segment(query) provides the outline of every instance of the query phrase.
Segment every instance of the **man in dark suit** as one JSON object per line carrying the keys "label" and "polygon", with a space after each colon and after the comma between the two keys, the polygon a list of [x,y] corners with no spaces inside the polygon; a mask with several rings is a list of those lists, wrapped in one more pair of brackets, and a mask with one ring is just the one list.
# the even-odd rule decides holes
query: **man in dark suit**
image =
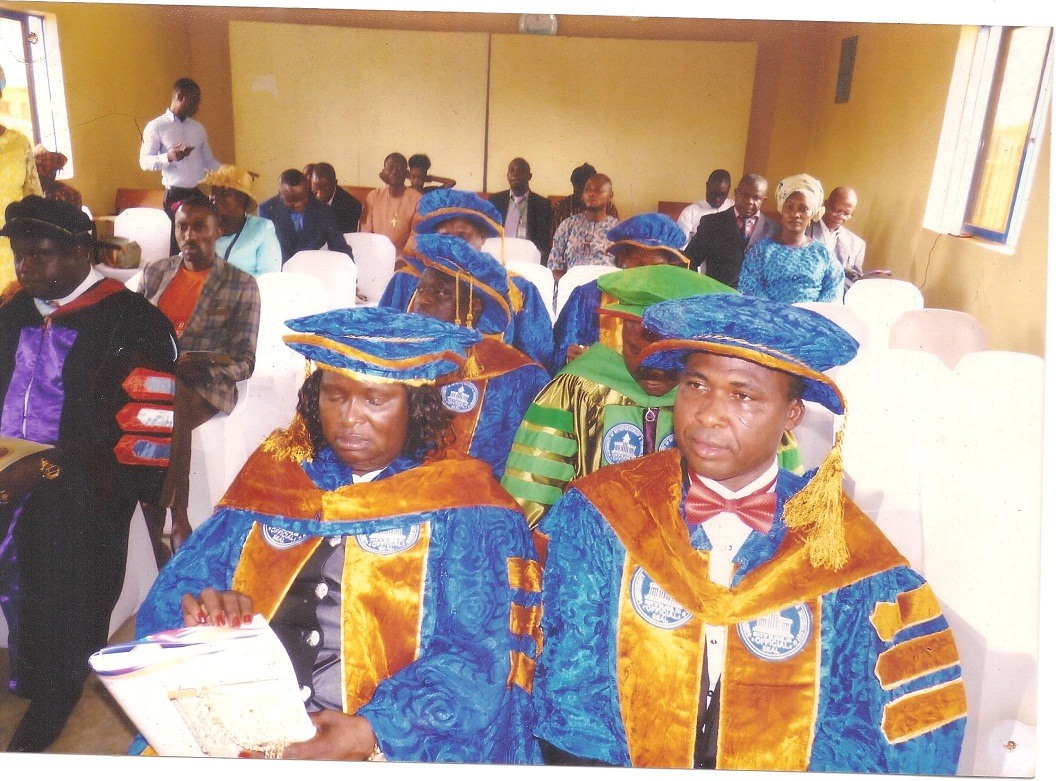
{"label": "man in dark suit", "polygon": [[551,223],[552,216],[550,203],[547,198],[530,191],[529,182],[533,175],[528,162],[521,158],[515,158],[509,164],[507,176],[510,187],[509,191],[492,194],[488,199],[497,209],[504,218],[504,236],[510,238],[526,238],[533,242],[540,251],[542,264],[546,262],[552,242]]}
{"label": "man in dark suit", "polygon": [[259,215],[272,221],[281,246],[282,262],[286,261],[300,250],[319,250],[325,245],[330,250],[344,253],[352,257],[352,252],[338,227],[331,207],[309,197],[309,183],[302,172],[295,169],[288,169],[281,174],[278,195],[260,204]]}
{"label": "man in dark suit", "polygon": [[338,185],[334,167],[328,162],[315,163],[310,181],[312,194],[318,202],[330,205],[334,215],[336,225],[341,234],[357,232],[362,211],[362,203]]}
{"label": "man in dark suit", "polygon": [[748,247],[760,239],[772,235],[777,225],[759,210],[766,197],[768,183],[764,177],[754,174],[745,174],[735,190],[735,203],[732,208],[702,217],[692,239],[684,250],[684,254],[691,260],[690,267],[736,289],[744,256]]}

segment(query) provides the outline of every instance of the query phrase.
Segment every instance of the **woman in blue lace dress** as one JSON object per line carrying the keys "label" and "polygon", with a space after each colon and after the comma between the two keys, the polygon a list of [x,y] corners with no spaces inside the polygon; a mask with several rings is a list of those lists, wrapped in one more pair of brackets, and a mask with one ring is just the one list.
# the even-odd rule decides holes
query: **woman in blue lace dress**
{"label": "woman in blue lace dress", "polygon": [[743,294],[784,303],[815,302],[841,302],[843,287],[843,267],[826,244],[806,236],[806,229],[823,215],[823,188],[818,180],[805,173],[783,179],[776,188],[776,198],[780,208],[780,229],[773,237],[760,239],[747,250],[739,278],[738,287]]}

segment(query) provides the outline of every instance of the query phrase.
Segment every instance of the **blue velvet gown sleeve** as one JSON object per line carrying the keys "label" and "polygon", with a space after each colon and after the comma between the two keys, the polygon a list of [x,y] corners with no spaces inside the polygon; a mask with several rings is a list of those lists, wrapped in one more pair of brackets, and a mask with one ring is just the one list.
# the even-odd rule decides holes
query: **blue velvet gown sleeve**
{"label": "blue velvet gown sleeve", "polygon": [[514,274],[511,279],[523,298],[522,308],[514,316],[512,339],[504,339],[543,367],[548,365],[551,357],[553,340],[552,320],[538,288],[529,280]]}
{"label": "blue velvet gown sleeve", "polygon": [[192,534],[166,566],[162,569],[137,614],[136,629],[137,638],[165,630],[184,626],[180,601],[183,594],[189,593],[197,596],[204,588],[226,589],[230,587],[243,545],[254,521],[260,517],[248,511],[220,508]]}
{"label": "blue velvet gown sleeve", "polygon": [[431,544],[418,658],[379,684],[371,700],[357,712],[371,722],[381,750],[390,759],[408,761],[527,763],[537,759],[530,729],[530,695],[517,684],[508,684],[514,650],[536,658],[535,640],[511,631],[512,603],[539,607],[541,595],[512,587],[508,571],[508,558],[536,559],[528,530],[520,515],[514,511],[479,507],[440,511],[431,525]]}
{"label": "blue velvet gown sleeve", "polygon": [[392,308],[401,311],[406,311],[418,284],[418,276],[399,269],[391,278],[379,302],[379,306]]}
{"label": "blue velvet gown sleeve", "polygon": [[554,348],[551,361],[548,367],[553,376],[565,366],[567,347],[578,344],[590,346],[599,340],[599,320],[596,310],[601,304],[601,291],[594,280],[574,289],[556,320],[554,327]]}
{"label": "blue velvet gown sleeve", "polygon": [[491,466],[495,478],[499,481],[503,475],[516,433],[530,405],[540,391],[550,380],[548,373],[542,367],[535,364],[527,364],[515,370],[489,380],[488,387],[469,450],[469,455],[484,461]]}
{"label": "blue velvet gown sleeve", "polygon": [[894,603],[899,595],[922,586],[924,579],[906,567],[887,570],[826,595],[823,604],[819,709],[809,771],[830,771],[943,775],[955,774],[967,718],[961,718],[902,742],[889,743],[881,728],[885,705],[897,699],[962,677],[958,664],[916,677],[888,691],[883,689],[875,670],[882,652],[917,638],[943,631],[948,626],[943,616],[900,630],[890,642],[883,641],[871,623],[871,615],[879,603]]}
{"label": "blue velvet gown sleeve", "polygon": [[572,755],[626,767],[632,764],[619,707],[616,667],[616,630],[625,551],[603,518],[580,492],[572,488],[543,518],[539,529],[549,537],[547,565],[544,572],[543,597],[546,608],[543,616],[544,648],[538,664],[534,686],[535,735]]}

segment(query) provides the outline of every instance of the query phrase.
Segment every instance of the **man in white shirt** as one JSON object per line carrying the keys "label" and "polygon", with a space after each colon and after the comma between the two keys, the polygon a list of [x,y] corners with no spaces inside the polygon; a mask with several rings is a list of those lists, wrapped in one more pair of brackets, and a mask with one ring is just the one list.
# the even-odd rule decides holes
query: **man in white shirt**
{"label": "man in white shirt", "polygon": [[863,274],[863,266],[866,244],[864,240],[845,227],[845,222],[851,218],[857,205],[857,195],[852,188],[845,186],[835,187],[824,203],[824,215],[820,221],[811,223],[808,232],[809,236],[826,244],[832,251],[844,268],[846,276],[846,289]]}
{"label": "man in white shirt", "polygon": [[[145,127],[139,156],[140,168],[145,171],[161,171],[165,191],[164,208],[172,222],[177,204],[193,192],[207,172],[219,168],[220,164],[212,155],[204,126],[192,118],[197,113],[201,99],[201,89],[191,78],[180,78],[174,83],[171,104],[164,114],[150,121]],[[171,255],[178,255],[179,249],[171,233]]]}
{"label": "man in white shirt", "polygon": [[688,241],[693,237],[702,216],[725,210],[733,206],[735,201],[728,197],[731,186],[731,178],[728,171],[721,169],[716,169],[709,175],[706,185],[706,198],[693,203],[686,207],[682,212],[677,221],[678,226],[683,230]]}

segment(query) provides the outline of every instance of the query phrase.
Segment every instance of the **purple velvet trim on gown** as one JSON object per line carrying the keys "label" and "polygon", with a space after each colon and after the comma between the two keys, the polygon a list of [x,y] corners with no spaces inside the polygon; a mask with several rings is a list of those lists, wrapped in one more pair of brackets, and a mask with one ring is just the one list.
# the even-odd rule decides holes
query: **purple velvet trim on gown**
{"label": "purple velvet trim on gown", "polygon": [[15,367],[4,402],[0,435],[21,438],[45,444],[55,444],[58,439],[60,419],[64,401],[62,370],[66,357],[79,333],[75,330],[53,324],[47,327],[27,327],[22,329],[16,353]]}

